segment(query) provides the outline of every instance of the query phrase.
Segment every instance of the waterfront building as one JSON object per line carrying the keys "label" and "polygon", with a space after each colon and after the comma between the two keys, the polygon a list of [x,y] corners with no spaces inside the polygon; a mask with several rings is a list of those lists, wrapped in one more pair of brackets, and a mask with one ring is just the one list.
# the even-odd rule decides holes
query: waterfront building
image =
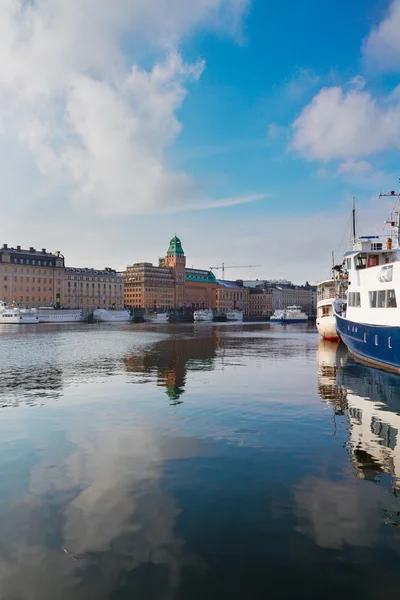
{"label": "waterfront building", "polygon": [[249,288],[245,287],[242,280],[233,281],[217,280],[217,284],[216,307],[218,312],[225,313],[231,310],[236,310],[234,309],[242,310],[244,314],[249,314],[250,307],[249,300]]}
{"label": "waterfront building", "polygon": [[125,274],[124,291],[124,297],[125,305],[134,308],[146,308],[147,310],[164,311],[174,308],[174,294],[175,292],[173,268],[156,266],[151,263],[144,262],[142,263],[136,263],[127,267]]}
{"label": "waterfront building", "polygon": [[108,267],[102,270],[87,268],[66,267],[64,271],[64,293],[61,299],[62,306],[68,308],[81,308],[85,310],[90,311],[100,308],[108,309],[113,308],[119,310],[124,307],[124,279],[123,275]]}
{"label": "waterfront building", "polygon": [[249,289],[249,315],[254,316],[262,316],[264,317],[271,316],[273,312],[273,291],[271,288],[267,288],[264,286],[260,285]]}
{"label": "waterfront building", "polygon": [[44,248],[37,250],[32,247],[25,249],[18,245],[13,248],[4,243],[0,251],[0,299],[9,304],[13,302],[29,308],[35,308],[45,305],[51,305],[61,301],[64,291],[64,274],[65,268],[63,255],[59,252],[51,253]]}
{"label": "waterfront building", "polygon": [[125,274],[125,287],[124,296],[126,305],[135,308],[144,308],[148,310],[161,311],[177,308],[215,308],[217,283],[214,274],[207,270],[186,268],[186,258],[179,238],[175,235],[171,240],[165,257],[159,259],[158,267],[150,263],[136,263],[127,267]]}

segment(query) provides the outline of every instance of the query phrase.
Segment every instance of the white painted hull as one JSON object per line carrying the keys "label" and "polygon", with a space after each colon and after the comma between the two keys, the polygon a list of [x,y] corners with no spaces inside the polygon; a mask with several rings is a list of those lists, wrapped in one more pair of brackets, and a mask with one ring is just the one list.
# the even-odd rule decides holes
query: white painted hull
{"label": "white painted hull", "polygon": [[163,324],[168,323],[169,316],[168,313],[159,313],[151,317],[146,317],[146,321],[150,323],[157,324]]}
{"label": "white painted hull", "polygon": [[193,317],[195,322],[212,322],[213,320],[213,312],[210,310],[200,310],[194,312]]}
{"label": "white painted hull", "polygon": [[241,311],[231,311],[227,313],[227,321],[243,321],[243,312]]}
{"label": "white painted hull", "polygon": [[114,323],[129,322],[132,318],[129,312],[125,310],[120,311],[114,310],[96,309],[93,314],[94,320],[102,322]]}
{"label": "white painted hull", "polygon": [[37,314],[40,323],[76,323],[81,322],[85,319],[82,311],[70,310],[62,310],[64,309],[56,310],[42,310],[38,309]]}
{"label": "white painted hull", "polygon": [[331,316],[318,317],[316,323],[317,329],[319,333],[325,340],[329,340],[336,341],[338,340],[338,336],[336,326],[336,319],[333,315]]}
{"label": "white painted hull", "polygon": [[37,316],[31,312],[24,312],[19,309],[11,308],[13,309],[6,309],[0,312],[0,324],[35,324],[39,323]]}

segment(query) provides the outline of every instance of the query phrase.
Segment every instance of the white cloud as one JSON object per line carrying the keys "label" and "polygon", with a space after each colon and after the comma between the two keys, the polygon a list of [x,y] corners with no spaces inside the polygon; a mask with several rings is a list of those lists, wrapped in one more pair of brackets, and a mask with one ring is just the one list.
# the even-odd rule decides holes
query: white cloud
{"label": "white cloud", "polygon": [[[231,34],[236,32],[250,0],[120,0],[111,3],[107,0],[36,0],[27,3],[23,0],[3,0],[0,7],[0,139],[5,144],[17,141],[31,152],[40,171],[51,180],[62,181],[71,196],[86,209],[103,214],[125,214],[151,211],[166,205],[183,207],[206,196],[201,186],[186,174],[170,168],[166,155],[182,129],[175,115],[184,100],[189,82],[199,79],[205,63],[186,64],[174,48],[197,27],[219,28]],[[127,59],[126,47],[130,56],[158,55],[151,67],[145,69]]]}
{"label": "white cloud", "polygon": [[371,172],[372,168],[371,164],[366,161],[361,160],[361,161],[348,160],[342,163],[341,163],[338,169],[338,173],[348,173],[358,175],[360,175]]}
{"label": "white cloud", "polygon": [[395,72],[400,70],[400,38],[399,34],[400,26],[400,0],[394,0],[391,5],[387,14],[377,27],[373,29],[365,41],[363,47],[363,54],[367,67],[384,72]]}
{"label": "white cloud", "polygon": [[330,160],[335,159],[355,159],[368,156],[379,151],[400,147],[400,107],[398,103],[390,104],[382,103],[368,92],[352,88],[346,91],[341,86],[322,89],[304,109],[293,125],[293,132],[292,147],[308,159]]}

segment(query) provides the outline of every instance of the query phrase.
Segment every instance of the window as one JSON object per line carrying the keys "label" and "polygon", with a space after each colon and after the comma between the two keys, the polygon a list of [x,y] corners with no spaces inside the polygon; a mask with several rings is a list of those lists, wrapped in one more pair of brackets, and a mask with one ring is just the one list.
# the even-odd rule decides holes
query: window
{"label": "window", "polygon": [[386,305],[386,292],[385,290],[381,290],[379,291],[378,292],[378,308],[384,308]]}
{"label": "window", "polygon": [[390,308],[396,308],[397,306],[395,291],[396,290],[387,290],[387,307]]}
{"label": "window", "polygon": [[377,292],[375,291],[370,291],[369,293],[370,303],[370,307],[372,308],[376,308],[377,306]]}

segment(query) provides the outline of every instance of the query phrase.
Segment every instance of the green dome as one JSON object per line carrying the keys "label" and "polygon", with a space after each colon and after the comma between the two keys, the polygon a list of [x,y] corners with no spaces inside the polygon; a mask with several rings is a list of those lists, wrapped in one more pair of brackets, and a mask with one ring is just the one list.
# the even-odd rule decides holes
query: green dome
{"label": "green dome", "polygon": [[175,255],[177,255],[184,256],[184,252],[181,243],[180,239],[175,235],[171,240],[170,243],[167,253],[168,256]]}

